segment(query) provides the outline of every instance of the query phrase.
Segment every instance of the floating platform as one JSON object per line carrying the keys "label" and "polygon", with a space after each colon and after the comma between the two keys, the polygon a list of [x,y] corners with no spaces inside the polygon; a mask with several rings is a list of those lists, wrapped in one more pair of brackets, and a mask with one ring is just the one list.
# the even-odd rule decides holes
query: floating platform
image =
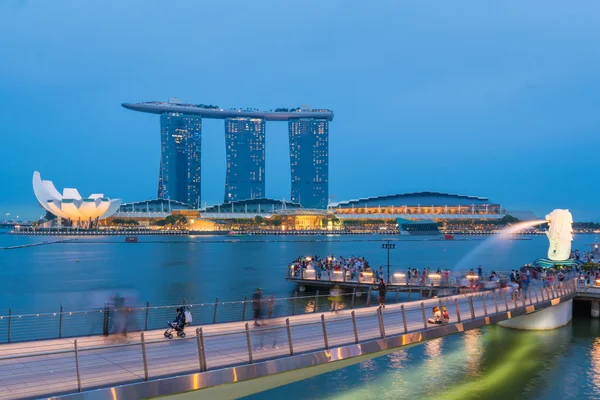
{"label": "floating platform", "polygon": [[559,266],[566,267],[575,267],[583,264],[584,261],[571,259],[562,261],[557,261],[551,260],[547,258],[539,258],[534,261],[532,265],[536,267],[546,268],[555,268]]}

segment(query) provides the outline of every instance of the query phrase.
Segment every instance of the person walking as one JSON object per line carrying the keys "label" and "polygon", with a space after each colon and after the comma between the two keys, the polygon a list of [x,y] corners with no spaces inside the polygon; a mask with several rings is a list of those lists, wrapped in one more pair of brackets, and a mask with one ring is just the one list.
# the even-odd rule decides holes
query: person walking
{"label": "person walking", "polygon": [[330,310],[333,312],[337,313],[339,307],[339,303],[341,300],[341,290],[338,285],[336,285],[331,289],[329,299],[331,302]]}
{"label": "person walking", "polygon": [[378,295],[379,304],[381,308],[385,308],[385,296],[387,292],[387,287],[386,285],[383,277],[381,277],[380,280],[378,288],[378,292],[379,296]]}
{"label": "person walking", "polygon": [[260,325],[258,322],[261,316],[262,289],[258,287],[252,297],[252,305],[254,322],[254,326],[259,327]]}

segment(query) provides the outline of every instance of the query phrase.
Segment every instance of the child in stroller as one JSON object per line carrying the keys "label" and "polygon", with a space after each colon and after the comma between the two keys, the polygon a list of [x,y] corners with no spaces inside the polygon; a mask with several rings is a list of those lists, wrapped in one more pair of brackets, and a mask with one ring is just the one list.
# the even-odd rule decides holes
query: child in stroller
{"label": "child in stroller", "polygon": [[177,308],[177,314],[175,320],[172,322],[168,322],[168,329],[164,332],[164,336],[169,339],[173,338],[172,332],[176,331],[178,337],[184,338],[185,334],[184,330],[185,326],[190,324],[192,320],[191,315],[188,308],[183,306]]}

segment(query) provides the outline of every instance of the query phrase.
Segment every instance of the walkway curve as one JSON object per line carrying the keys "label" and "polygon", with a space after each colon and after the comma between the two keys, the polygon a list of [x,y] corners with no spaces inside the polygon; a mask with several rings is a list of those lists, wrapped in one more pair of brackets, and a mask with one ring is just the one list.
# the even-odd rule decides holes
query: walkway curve
{"label": "walkway curve", "polygon": [[[123,398],[146,397],[170,394],[164,390],[184,391],[253,378],[279,372],[385,350],[464,331],[546,308],[572,298],[577,290],[574,279],[563,286],[532,290],[529,296],[522,296],[517,300],[512,300],[501,290],[482,292],[390,305],[383,309],[374,306],[353,310],[343,310],[338,313],[308,314],[270,320],[268,326],[253,328],[242,322],[224,323],[202,327],[202,340],[194,334],[201,328],[187,330],[188,338],[168,340],[163,337],[163,330],[154,330],[130,335],[126,342],[114,342],[114,338],[99,336],[0,345],[0,398],[35,398],[52,395],[71,394],[101,388],[108,388],[86,393],[86,398]],[[448,325],[425,324],[423,316],[430,317],[432,307],[441,304],[448,308],[451,317]]]}

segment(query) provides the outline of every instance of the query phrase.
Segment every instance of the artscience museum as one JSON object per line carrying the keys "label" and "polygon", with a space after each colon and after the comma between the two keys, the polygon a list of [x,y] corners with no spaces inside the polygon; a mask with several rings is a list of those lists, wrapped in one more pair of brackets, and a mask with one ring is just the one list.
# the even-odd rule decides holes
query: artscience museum
{"label": "artscience museum", "polygon": [[104,194],[91,194],[88,198],[83,198],[79,193],[77,189],[71,188],[64,188],[62,194],[56,189],[52,181],[42,180],[39,172],[35,171],[33,175],[33,188],[36,197],[41,206],[49,212],[58,217],[70,220],[74,226],[87,227],[91,227],[93,223],[109,217],[117,212],[121,204],[121,199],[116,199],[112,200],[104,196]]}

